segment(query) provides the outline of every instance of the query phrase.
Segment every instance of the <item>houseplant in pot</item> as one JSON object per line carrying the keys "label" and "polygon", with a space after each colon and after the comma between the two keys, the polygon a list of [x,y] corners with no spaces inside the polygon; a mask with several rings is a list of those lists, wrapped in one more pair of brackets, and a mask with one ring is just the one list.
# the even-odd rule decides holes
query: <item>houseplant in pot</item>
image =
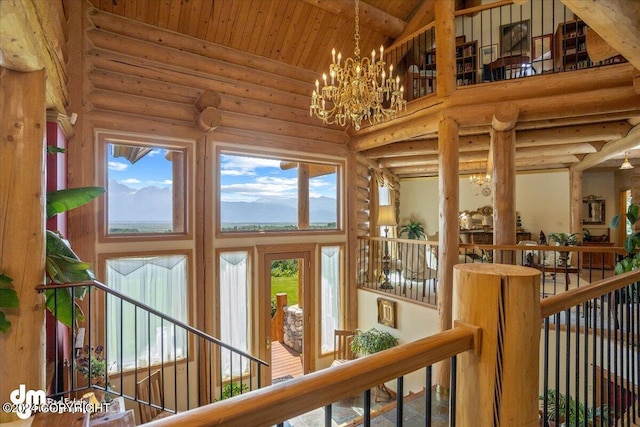
{"label": "houseplant in pot", "polygon": [[[561,246],[573,246],[577,244],[577,237],[575,233],[554,232],[549,234],[549,240],[557,242]],[[560,256],[558,262],[558,266],[568,266],[570,262],[569,257],[569,252],[565,251],[560,251]]]}
{"label": "houseplant in pot", "polygon": [[413,220],[409,220],[408,224],[403,225],[400,231],[400,234],[407,234],[407,239],[419,239],[425,237],[425,231],[421,223]]}
{"label": "houseplant in pot", "polygon": [[394,347],[398,345],[398,339],[386,331],[382,331],[375,328],[372,328],[365,332],[360,331],[362,330],[357,329],[351,345],[352,352],[360,356],[365,356]]}

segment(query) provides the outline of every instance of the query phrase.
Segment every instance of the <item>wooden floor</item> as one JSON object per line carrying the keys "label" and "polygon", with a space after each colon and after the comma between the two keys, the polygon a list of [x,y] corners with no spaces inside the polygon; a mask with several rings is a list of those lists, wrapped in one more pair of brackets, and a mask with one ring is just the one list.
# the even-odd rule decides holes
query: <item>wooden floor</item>
{"label": "wooden floor", "polygon": [[292,350],[292,349],[280,342],[276,341],[272,343],[271,356],[272,381],[281,378],[289,376],[294,378],[303,375],[302,364],[300,354]]}

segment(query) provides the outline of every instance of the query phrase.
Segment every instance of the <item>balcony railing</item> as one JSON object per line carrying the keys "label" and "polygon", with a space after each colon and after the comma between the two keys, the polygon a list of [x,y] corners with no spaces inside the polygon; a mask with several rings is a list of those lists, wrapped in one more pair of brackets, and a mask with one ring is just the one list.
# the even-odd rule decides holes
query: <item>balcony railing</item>
{"label": "balcony railing", "polygon": [[[456,16],[456,86],[464,86],[581,69],[627,61],[620,55],[593,62],[587,51],[587,26],[559,0],[543,0],[515,4],[510,1],[501,1],[457,11]],[[385,61],[393,65],[403,80],[407,100],[413,100],[435,92],[436,71],[437,65],[435,58],[436,40],[434,22],[417,32],[397,42],[385,53]]]}
{"label": "balcony railing", "polygon": [[[121,397],[172,413],[183,411],[260,388],[263,369],[266,363],[178,320],[172,318],[147,305],[111,289],[102,283],[95,281],[70,284],[39,286],[39,290],[47,293],[47,305],[53,308],[53,312],[71,310],[71,326],[55,328],[53,385],[48,393],[51,398],[79,397],[88,392],[108,393],[112,397]],[[86,292],[86,297],[77,305],[63,305],[70,293],[76,294]],[[150,397],[152,387],[158,387],[160,398]],[[133,354],[132,362],[124,364],[125,354]],[[158,384],[151,384],[150,378],[158,378]],[[117,319],[110,319],[110,313],[116,313]]]}
{"label": "balcony railing", "polygon": [[[528,243],[525,245],[482,245],[460,244],[459,263],[497,263],[529,266],[540,270],[542,279],[541,296],[546,297],[611,276],[616,261],[626,253],[622,247],[570,246],[553,246]],[[434,241],[359,236],[358,258],[357,283],[360,288],[372,289],[401,298],[405,298],[435,307],[438,301],[438,242]]]}
{"label": "balcony railing", "polygon": [[[512,282],[498,280],[500,291],[493,293],[502,303],[491,305],[491,300],[470,302],[484,319],[499,318],[500,325],[487,326],[487,330],[464,321],[456,324],[453,329],[356,360],[234,398],[154,422],[151,426],[172,426],[244,425],[259,426],[284,425],[285,421],[314,410],[323,411],[325,421],[316,425],[331,425],[332,404],[359,393],[364,393],[363,426],[372,425],[370,389],[396,378],[395,425],[402,426],[405,421],[404,381],[406,377],[427,366],[419,375],[425,378],[424,389],[431,390],[432,383],[430,366],[439,361],[451,360],[452,371],[447,415],[443,422],[451,426],[473,419],[475,425],[524,425],[522,416],[516,424],[500,419],[506,412],[519,417],[512,407],[530,407],[533,399],[535,413],[525,416],[530,425],[548,426],[561,424],[575,426],[609,425],[632,426],[639,421],[638,388],[640,382],[638,329],[640,300],[636,299],[640,271],[612,277],[541,300],[525,300],[511,296]],[[530,381],[544,392],[537,411],[537,397],[515,392],[501,394],[502,384],[494,384],[488,378],[510,385]],[[521,331],[510,322],[530,326],[539,342],[521,340],[523,347],[511,348],[501,340],[516,338]],[[540,382],[512,356],[532,359],[540,367]],[[493,412],[494,418],[468,418],[479,410],[474,403],[463,400],[463,396],[486,402],[482,411]],[[432,402],[427,399],[422,410],[425,426],[433,425]],[[465,316],[469,311],[468,302],[458,299],[458,315]],[[501,273],[509,270],[497,266],[483,271]],[[464,293],[457,281],[453,286],[456,296]],[[495,393],[479,393],[478,387],[486,388],[487,384]],[[581,312],[590,305],[594,308],[583,318]],[[473,277],[465,284],[473,286],[480,277]],[[489,360],[494,364],[484,372],[482,366]],[[608,316],[619,318],[619,323],[606,320]],[[473,296],[485,295],[482,286]],[[544,351],[540,357],[537,349],[539,344]],[[544,318],[545,328],[539,330]]]}

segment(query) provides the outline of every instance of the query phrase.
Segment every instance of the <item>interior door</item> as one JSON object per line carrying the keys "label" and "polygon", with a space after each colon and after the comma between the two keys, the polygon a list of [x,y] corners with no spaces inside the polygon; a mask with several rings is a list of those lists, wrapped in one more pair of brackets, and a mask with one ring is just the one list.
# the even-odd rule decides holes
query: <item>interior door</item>
{"label": "interior door", "polygon": [[[292,365],[296,362],[301,363],[301,372],[305,374],[311,371],[313,362],[312,329],[313,309],[311,300],[312,250],[296,251],[287,251],[269,250],[260,257],[259,273],[260,279],[258,284],[259,288],[258,305],[259,327],[258,342],[260,358],[269,363],[269,368],[265,370],[262,380],[263,385],[271,384],[273,380],[296,375]],[[283,342],[273,342],[272,333],[271,299],[272,293],[272,266],[274,262],[284,260],[296,260],[298,265],[298,278],[299,282],[298,301],[302,323],[302,336],[296,337],[283,338]],[[274,358],[274,354],[282,355],[283,348],[288,353],[282,357]],[[288,363],[290,368],[279,366],[283,363]],[[295,347],[299,338],[302,342],[299,347]],[[294,324],[297,312],[291,320]],[[285,318],[283,324],[287,323]]]}

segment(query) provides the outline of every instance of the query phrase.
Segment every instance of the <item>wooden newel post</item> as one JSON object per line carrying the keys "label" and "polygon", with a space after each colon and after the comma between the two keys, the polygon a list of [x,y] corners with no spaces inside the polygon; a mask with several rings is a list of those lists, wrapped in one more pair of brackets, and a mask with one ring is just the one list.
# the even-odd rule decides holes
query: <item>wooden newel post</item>
{"label": "wooden newel post", "polygon": [[479,351],[464,353],[458,356],[457,387],[457,401],[463,403],[456,406],[456,424],[480,426],[540,426],[538,420],[540,321],[540,272],[532,268],[499,264],[459,264],[454,267],[453,319],[457,322],[476,325],[481,328],[482,339]]}

